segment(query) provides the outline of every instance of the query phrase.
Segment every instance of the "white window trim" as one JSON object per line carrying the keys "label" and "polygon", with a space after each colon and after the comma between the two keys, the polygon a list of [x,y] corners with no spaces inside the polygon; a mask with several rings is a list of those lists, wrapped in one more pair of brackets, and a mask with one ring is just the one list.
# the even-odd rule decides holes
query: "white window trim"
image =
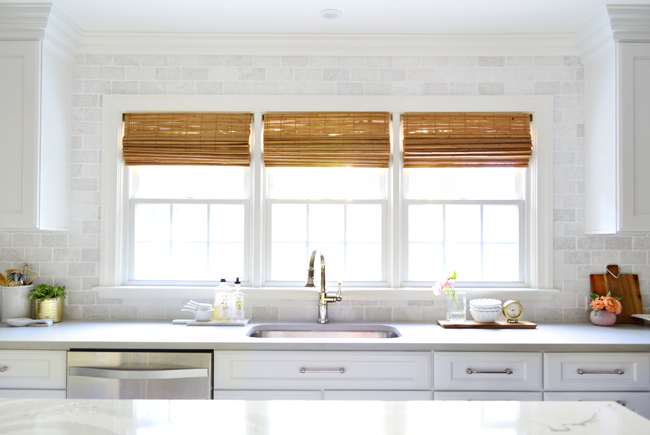
{"label": "white window trim", "polygon": [[[100,284],[96,289],[101,297],[148,298],[151,292],[158,297],[211,297],[212,289],[193,287],[123,287],[125,269],[124,247],[127,242],[128,217],[124,212],[128,199],[126,172],[121,154],[122,114],[132,112],[175,111],[254,112],[254,150],[261,150],[261,115],[266,112],[289,111],[386,111],[392,113],[394,122],[405,112],[524,112],[533,114],[533,141],[535,145],[528,172],[526,203],[527,232],[526,236],[528,273],[526,289],[469,289],[473,295],[505,296],[525,301],[549,301],[558,291],[552,289],[553,280],[552,211],[553,179],[553,102],[550,96],[264,96],[131,95],[105,95],[103,99],[100,261]],[[388,178],[388,187],[391,191],[387,226],[388,278],[391,289],[353,289],[348,295],[348,299],[430,299],[431,290],[398,288],[402,281],[403,259],[399,252],[403,235],[399,229],[403,220],[402,205],[403,196],[395,179],[401,176],[400,152],[393,152],[393,169]],[[252,191],[250,206],[252,210],[251,235],[253,289],[247,289],[247,296],[254,298],[313,298],[313,291],[301,289],[285,289],[261,288],[261,281],[265,267],[263,255],[266,235],[261,223],[264,212],[261,173],[261,154],[253,152],[251,163],[251,181]],[[400,128],[393,128],[393,151],[399,150]]]}

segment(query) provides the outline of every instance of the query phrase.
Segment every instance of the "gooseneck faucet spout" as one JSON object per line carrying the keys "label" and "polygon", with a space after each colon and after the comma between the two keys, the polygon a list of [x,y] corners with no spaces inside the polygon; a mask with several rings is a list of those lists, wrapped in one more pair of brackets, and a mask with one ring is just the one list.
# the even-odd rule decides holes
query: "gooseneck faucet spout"
{"label": "gooseneck faucet spout", "polygon": [[341,293],[341,287],[339,282],[338,293],[335,295],[331,295],[326,292],[326,283],[325,260],[323,255],[318,250],[314,250],[311,255],[308,271],[308,278],[305,287],[315,287],[314,282],[314,263],[318,253],[320,257],[321,267],[321,287],[319,295],[318,323],[324,324],[329,322],[328,317],[328,303],[338,302],[342,300]]}

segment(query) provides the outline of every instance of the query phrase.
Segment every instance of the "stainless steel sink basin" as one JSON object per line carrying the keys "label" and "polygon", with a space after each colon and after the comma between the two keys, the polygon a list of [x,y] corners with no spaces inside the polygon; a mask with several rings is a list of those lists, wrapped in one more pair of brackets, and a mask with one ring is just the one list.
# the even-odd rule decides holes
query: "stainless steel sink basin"
{"label": "stainless steel sink basin", "polygon": [[285,338],[283,339],[318,338],[355,339],[383,339],[400,337],[401,335],[397,329],[393,327],[384,325],[344,324],[328,324],[324,325],[316,324],[266,324],[253,326],[248,332],[247,336],[255,338]]}

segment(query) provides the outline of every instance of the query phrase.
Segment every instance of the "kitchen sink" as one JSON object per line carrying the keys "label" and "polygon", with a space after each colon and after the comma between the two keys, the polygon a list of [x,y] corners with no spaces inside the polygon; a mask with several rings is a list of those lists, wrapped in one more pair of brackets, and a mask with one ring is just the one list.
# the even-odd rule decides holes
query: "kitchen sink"
{"label": "kitchen sink", "polygon": [[317,324],[264,324],[254,326],[248,331],[247,336],[255,338],[324,338],[349,339],[383,339],[400,337],[401,335],[397,329],[393,327],[384,325],[354,324],[327,324],[323,325]]}

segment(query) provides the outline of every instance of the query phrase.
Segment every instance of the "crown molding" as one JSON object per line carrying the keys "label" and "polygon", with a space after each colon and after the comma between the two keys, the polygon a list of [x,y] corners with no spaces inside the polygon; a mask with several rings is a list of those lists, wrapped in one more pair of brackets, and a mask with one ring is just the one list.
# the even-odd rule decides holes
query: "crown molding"
{"label": "crown molding", "polygon": [[576,31],[575,38],[584,63],[586,64],[597,58],[613,47],[615,43],[642,42],[650,42],[650,5],[607,5]]}
{"label": "crown molding", "polygon": [[552,35],[386,35],[382,34],[364,35],[345,34],[341,35],[309,34],[187,34],[145,33],[84,33],[78,53],[112,54],[221,55],[260,55],[343,56],[347,55],[420,56],[514,56],[547,55],[579,55],[573,35],[564,34]]}
{"label": "crown molding", "polygon": [[45,46],[71,62],[74,61],[82,35],[80,28],[51,4],[0,4],[0,40],[30,41],[29,40],[43,41]]}

